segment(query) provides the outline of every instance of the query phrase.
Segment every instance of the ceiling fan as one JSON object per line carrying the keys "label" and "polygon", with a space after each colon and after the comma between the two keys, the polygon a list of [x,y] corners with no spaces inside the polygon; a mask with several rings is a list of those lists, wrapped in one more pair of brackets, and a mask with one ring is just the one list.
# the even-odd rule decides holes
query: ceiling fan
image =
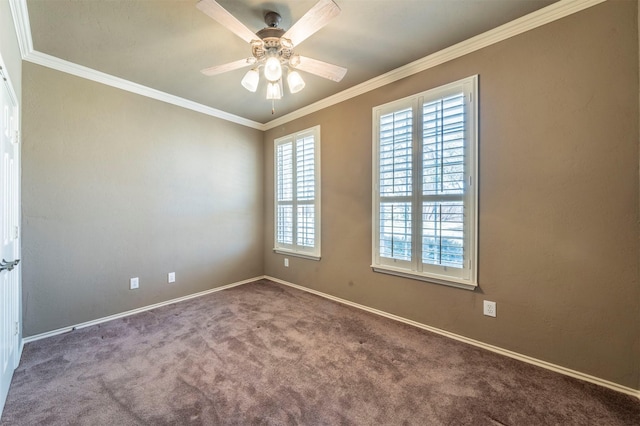
{"label": "ceiling fan", "polygon": [[257,90],[260,76],[259,69],[263,68],[267,86],[267,100],[281,99],[283,92],[282,78],[283,69],[287,69],[287,82],[291,93],[296,93],[303,89],[305,84],[297,69],[337,82],[341,81],[347,71],[346,68],[296,54],[292,51],[296,46],[323,27],[333,18],[340,13],[340,7],[332,0],[320,0],[299,20],[287,31],[278,27],[282,17],[277,13],[272,11],[266,13],[264,18],[267,26],[255,34],[214,0],[200,0],[196,7],[250,44],[252,57],[200,70],[203,74],[211,76],[246,67],[253,66],[245,75],[241,83],[249,91],[253,92]]}

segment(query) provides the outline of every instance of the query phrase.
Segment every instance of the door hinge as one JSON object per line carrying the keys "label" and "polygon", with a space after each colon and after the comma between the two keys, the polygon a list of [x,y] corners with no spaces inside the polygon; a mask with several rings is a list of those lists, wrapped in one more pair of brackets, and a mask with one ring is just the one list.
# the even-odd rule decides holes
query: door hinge
{"label": "door hinge", "polygon": [[14,233],[14,239],[16,239],[16,241],[19,237],[19,226],[15,226]]}
{"label": "door hinge", "polygon": [[14,335],[18,335],[19,333],[19,322],[15,322],[15,328]]}
{"label": "door hinge", "polygon": [[17,144],[19,143],[19,130],[16,130],[15,133],[14,143]]}

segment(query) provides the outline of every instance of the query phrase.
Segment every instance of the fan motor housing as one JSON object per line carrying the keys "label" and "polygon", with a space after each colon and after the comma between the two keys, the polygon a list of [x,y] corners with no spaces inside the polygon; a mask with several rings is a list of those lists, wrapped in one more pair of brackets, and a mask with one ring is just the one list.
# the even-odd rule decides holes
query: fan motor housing
{"label": "fan motor housing", "polygon": [[266,27],[256,33],[263,43],[256,42],[252,43],[252,53],[258,62],[266,59],[268,52],[276,50],[279,58],[282,63],[287,63],[293,53],[291,43],[282,42],[282,36],[287,32],[283,29],[278,27],[281,21],[281,17],[277,12],[269,11],[264,16]]}
{"label": "fan motor housing", "polygon": [[273,27],[266,27],[268,28],[264,28],[256,33],[256,35],[261,38],[260,39],[264,40],[267,38],[278,38],[282,37],[285,33],[284,29]]}

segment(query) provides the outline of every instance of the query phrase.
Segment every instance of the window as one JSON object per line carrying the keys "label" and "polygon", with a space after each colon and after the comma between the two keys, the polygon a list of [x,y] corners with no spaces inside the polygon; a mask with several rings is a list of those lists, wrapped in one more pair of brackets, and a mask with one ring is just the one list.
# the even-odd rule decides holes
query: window
{"label": "window", "polygon": [[466,79],[378,107],[373,109],[373,219],[373,269],[377,271],[471,289],[477,285],[476,271],[477,239],[477,162],[477,75]]}
{"label": "window", "polygon": [[320,259],[320,126],[312,128],[275,140],[274,154],[275,164],[275,251],[315,259]]}

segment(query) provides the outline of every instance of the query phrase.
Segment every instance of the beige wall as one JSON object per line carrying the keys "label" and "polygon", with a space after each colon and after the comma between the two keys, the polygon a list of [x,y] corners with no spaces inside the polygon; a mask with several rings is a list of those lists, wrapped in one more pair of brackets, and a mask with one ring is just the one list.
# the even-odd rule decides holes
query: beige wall
{"label": "beige wall", "polygon": [[[25,62],[23,78],[23,288],[24,334],[28,336],[98,318],[261,275],[263,271],[262,206],[263,153],[261,132]],[[140,277],[140,290],[129,291],[129,278]],[[167,272],[177,272],[177,283],[167,284]]]}
{"label": "beige wall", "polygon": [[[640,306],[638,222],[638,26],[636,2],[608,2],[268,131],[265,135],[265,270],[266,274],[572,369],[634,388],[640,388]],[[375,106],[475,74],[479,74],[480,105],[479,176],[479,289],[474,292],[371,272],[371,109]],[[273,139],[318,124],[322,127],[322,258],[320,262],[290,257],[290,268],[283,268],[283,255],[273,254]],[[482,316],[482,299],[497,301],[497,319]]]}

